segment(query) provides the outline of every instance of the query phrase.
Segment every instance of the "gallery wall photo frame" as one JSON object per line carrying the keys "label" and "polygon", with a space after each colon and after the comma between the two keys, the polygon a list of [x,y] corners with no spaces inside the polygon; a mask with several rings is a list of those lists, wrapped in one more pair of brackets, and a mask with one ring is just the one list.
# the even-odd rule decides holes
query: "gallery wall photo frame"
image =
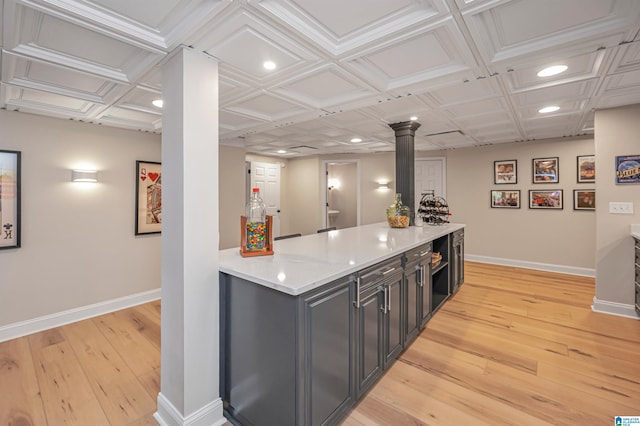
{"label": "gallery wall photo frame", "polygon": [[582,155],[577,157],[577,183],[595,183],[596,172],[595,169],[595,155]]}
{"label": "gallery wall photo frame", "polygon": [[498,161],[494,161],[494,184],[517,184],[517,160],[500,160]]}
{"label": "gallery wall photo frame", "polygon": [[491,208],[504,208],[519,209],[521,204],[520,201],[520,190],[490,190]]}
{"label": "gallery wall photo frame", "polygon": [[20,248],[21,228],[21,151],[0,150],[0,249]]}
{"label": "gallery wall photo frame", "polygon": [[135,204],[136,208],[135,217],[135,235],[160,233],[162,222],[162,171],[160,162],[142,161],[136,161],[136,187],[135,191],[136,197]]}
{"label": "gallery wall photo frame", "polygon": [[532,182],[535,184],[540,184],[559,183],[559,157],[547,157],[545,158],[532,158]]}
{"label": "gallery wall photo frame", "polygon": [[529,190],[529,209],[550,209],[563,210],[563,190]]}
{"label": "gallery wall photo frame", "polygon": [[595,189],[574,189],[573,192],[573,199],[574,197],[573,208],[575,210],[587,210],[594,211],[595,209],[596,198],[595,197]]}
{"label": "gallery wall photo frame", "polygon": [[616,173],[615,182],[617,184],[640,184],[640,155],[624,155],[615,157],[615,175]]}

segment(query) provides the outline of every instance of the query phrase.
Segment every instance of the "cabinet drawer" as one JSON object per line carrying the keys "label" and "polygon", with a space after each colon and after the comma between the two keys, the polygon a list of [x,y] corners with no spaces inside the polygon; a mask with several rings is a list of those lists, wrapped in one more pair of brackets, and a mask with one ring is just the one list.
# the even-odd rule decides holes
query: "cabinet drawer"
{"label": "cabinet drawer", "polygon": [[370,267],[363,270],[358,273],[360,280],[360,288],[361,290],[372,284],[376,284],[403,271],[402,264],[402,256],[398,256]]}
{"label": "cabinet drawer", "polygon": [[414,264],[421,262],[429,263],[431,261],[432,247],[431,241],[427,244],[425,244],[410,251],[405,254],[406,261],[406,265]]}
{"label": "cabinet drawer", "polygon": [[453,234],[453,236],[454,244],[464,239],[464,229],[460,229],[462,230],[455,231]]}

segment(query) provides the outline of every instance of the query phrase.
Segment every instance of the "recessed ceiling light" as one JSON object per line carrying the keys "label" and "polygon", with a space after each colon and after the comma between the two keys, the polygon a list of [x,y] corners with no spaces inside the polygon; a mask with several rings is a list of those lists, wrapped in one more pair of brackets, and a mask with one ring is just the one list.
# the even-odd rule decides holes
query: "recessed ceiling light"
{"label": "recessed ceiling light", "polygon": [[159,108],[162,108],[163,106],[163,100],[161,99],[155,99],[157,100],[153,100],[152,103],[153,105]]}
{"label": "recessed ceiling light", "polygon": [[273,70],[276,68],[276,64],[272,61],[266,61],[263,63],[263,67],[267,70]]}
{"label": "recessed ceiling light", "polygon": [[567,70],[569,68],[565,65],[556,65],[545,68],[537,73],[537,76],[542,77],[546,77],[556,75],[561,73]]}
{"label": "recessed ceiling light", "polygon": [[416,116],[411,116],[410,119],[411,121],[415,121],[419,118]]}
{"label": "recessed ceiling light", "polygon": [[362,139],[360,138],[352,138],[350,141],[353,143],[357,143],[362,142]]}
{"label": "recessed ceiling light", "polygon": [[288,151],[284,150],[278,150],[277,153],[280,154],[284,154]]}
{"label": "recessed ceiling light", "polygon": [[537,112],[541,113],[548,113],[557,111],[561,108],[558,106],[549,106],[542,108]]}

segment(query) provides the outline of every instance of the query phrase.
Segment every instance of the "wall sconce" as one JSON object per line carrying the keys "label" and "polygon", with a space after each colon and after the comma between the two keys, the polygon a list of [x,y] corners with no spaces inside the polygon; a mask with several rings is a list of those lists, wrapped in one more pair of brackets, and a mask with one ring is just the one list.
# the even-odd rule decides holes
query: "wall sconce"
{"label": "wall sconce", "polygon": [[378,189],[381,190],[386,190],[390,189],[390,181],[380,180],[376,183],[378,184]]}
{"label": "wall sconce", "polygon": [[97,182],[97,171],[93,170],[72,170],[72,182],[93,182],[93,183]]}

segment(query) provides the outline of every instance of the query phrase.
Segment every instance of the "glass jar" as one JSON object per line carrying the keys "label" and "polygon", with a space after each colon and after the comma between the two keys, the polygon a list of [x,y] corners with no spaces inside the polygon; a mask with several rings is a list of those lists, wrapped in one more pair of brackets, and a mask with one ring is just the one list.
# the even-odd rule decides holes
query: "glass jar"
{"label": "glass jar", "polygon": [[266,207],[262,199],[259,194],[259,188],[253,188],[251,197],[245,208],[246,222],[246,251],[264,251],[266,247],[267,228],[266,221]]}
{"label": "glass jar", "polygon": [[395,228],[405,228],[409,226],[410,220],[410,211],[409,207],[402,204],[401,198],[401,194],[397,193],[395,196],[395,201],[392,205],[387,208],[387,220],[390,227]]}

